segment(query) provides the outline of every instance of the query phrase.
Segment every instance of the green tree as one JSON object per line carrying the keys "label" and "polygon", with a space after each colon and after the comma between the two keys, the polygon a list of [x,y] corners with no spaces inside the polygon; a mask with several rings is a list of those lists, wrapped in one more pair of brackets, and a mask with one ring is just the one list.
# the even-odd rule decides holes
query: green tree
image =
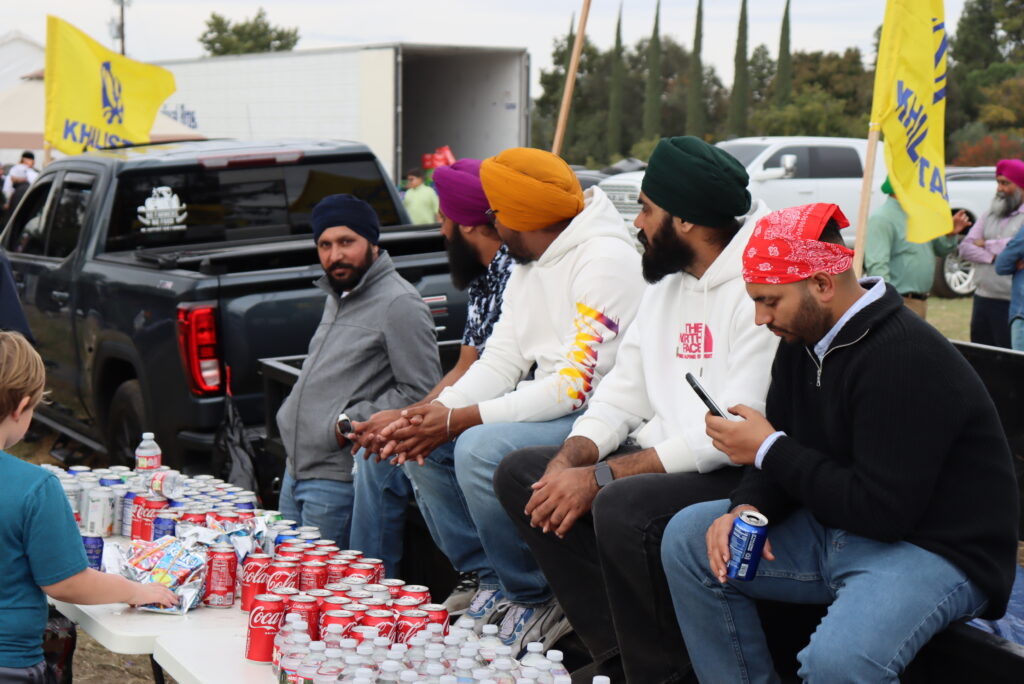
{"label": "green tree", "polygon": [[750,97],[751,104],[755,107],[767,105],[772,84],[776,76],[776,63],[771,57],[767,45],[761,44],[756,47],[751,55],[748,66]]}
{"label": "green tree", "polygon": [[1003,56],[1015,62],[1024,61],[1024,0],[998,0],[992,2],[992,11],[999,23],[1000,48]]}
{"label": "green tree", "polygon": [[658,0],[651,40],[648,45],[647,62],[647,75],[644,102],[643,133],[645,138],[650,138],[659,135],[660,129],[662,88],[661,75],[660,7],[660,0]]}
{"label": "green tree", "polygon": [[251,19],[233,23],[224,16],[213,11],[206,23],[206,29],[198,39],[206,51],[211,56],[281,51],[291,51],[299,41],[298,28],[286,28],[271,25],[264,9],[260,7],[255,16]]}
{"label": "green tree", "polygon": [[693,47],[691,55],[687,93],[687,100],[686,129],[687,134],[703,138],[707,129],[707,111],[703,86],[704,82],[704,71],[701,61],[702,40],[703,4],[702,0],[698,0],[697,14],[695,23]]}
{"label": "green tree", "polygon": [[796,90],[791,102],[785,106],[756,111],[752,117],[752,126],[759,134],[788,136],[801,135],[837,136],[844,137],[862,137],[867,128],[868,112],[857,118],[846,114],[843,101],[822,89],[819,85],[812,84]]}
{"label": "green tree", "polygon": [[775,104],[781,106],[787,105],[792,95],[793,74],[792,59],[790,49],[790,0],[786,1],[780,36],[780,42],[777,71],[774,87],[774,96]]}
{"label": "green tree", "polygon": [[625,69],[622,40],[622,6],[621,3],[617,23],[615,44],[611,57],[611,67],[609,91],[608,120],[607,148],[609,161],[623,152],[622,138],[623,98],[623,90],[625,75]]}
{"label": "green tree", "polygon": [[870,111],[873,88],[873,74],[865,69],[861,53],[858,48],[847,48],[842,54],[835,52],[797,52],[793,54],[793,88],[795,93],[808,86],[814,85],[844,104],[844,112],[854,118]]}
{"label": "green tree", "polygon": [[736,49],[734,59],[734,82],[730,97],[730,106],[726,129],[728,135],[739,137],[745,136],[747,131],[748,108],[750,95],[749,90],[747,48],[747,0],[741,0],[741,6]]}

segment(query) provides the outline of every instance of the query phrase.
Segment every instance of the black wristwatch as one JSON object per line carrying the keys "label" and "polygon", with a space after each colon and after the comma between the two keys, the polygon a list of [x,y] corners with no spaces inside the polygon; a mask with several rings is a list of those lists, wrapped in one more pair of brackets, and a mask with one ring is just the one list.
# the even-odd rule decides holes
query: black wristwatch
{"label": "black wristwatch", "polygon": [[599,461],[594,468],[594,476],[599,489],[602,488],[614,480],[614,474],[608,462],[606,461]]}

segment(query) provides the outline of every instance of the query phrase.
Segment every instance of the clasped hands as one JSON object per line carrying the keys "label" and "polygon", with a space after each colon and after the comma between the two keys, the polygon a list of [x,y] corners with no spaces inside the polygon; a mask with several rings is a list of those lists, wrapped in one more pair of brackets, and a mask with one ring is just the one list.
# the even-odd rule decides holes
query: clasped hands
{"label": "clasped hands", "polygon": [[364,449],[364,459],[374,454],[376,461],[388,460],[395,466],[401,465],[408,460],[414,460],[423,465],[425,458],[436,448],[453,437],[449,415],[450,409],[439,403],[430,403],[401,409],[380,411],[363,422],[353,422],[353,432],[346,436],[354,444]]}

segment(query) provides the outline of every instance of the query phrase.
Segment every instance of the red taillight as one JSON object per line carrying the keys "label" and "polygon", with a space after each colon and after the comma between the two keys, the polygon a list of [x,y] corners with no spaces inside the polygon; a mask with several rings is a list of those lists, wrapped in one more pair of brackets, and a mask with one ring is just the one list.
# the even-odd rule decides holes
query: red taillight
{"label": "red taillight", "polygon": [[178,311],[178,329],[179,345],[185,367],[193,392],[200,395],[218,393],[221,389],[221,362],[219,354],[216,325],[215,308],[211,306],[193,306],[181,305]]}

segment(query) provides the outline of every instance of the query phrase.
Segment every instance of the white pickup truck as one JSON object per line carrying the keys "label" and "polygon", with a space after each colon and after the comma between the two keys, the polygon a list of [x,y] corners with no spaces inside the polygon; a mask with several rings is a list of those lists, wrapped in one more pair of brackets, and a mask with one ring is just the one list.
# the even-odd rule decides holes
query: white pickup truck
{"label": "white pickup truck", "polygon": [[[825,201],[838,204],[852,225],[842,232],[851,248],[854,240],[867,147],[867,139],[820,137],[751,137],[719,142],[717,146],[733,155],[745,166],[750,178],[749,190],[754,198],[763,200],[772,209]],[[994,191],[994,169],[986,167],[979,169],[950,169],[948,175],[951,207],[955,210],[964,208],[976,219],[985,211]],[[639,211],[638,199],[644,171],[617,174],[601,181],[600,185],[629,224]],[[974,288],[973,268],[951,254],[944,262],[937,264],[934,294],[947,297],[971,294]],[[881,143],[876,153],[870,210],[874,211],[885,199],[879,188],[887,173]],[[988,184],[979,182],[987,174]]]}

